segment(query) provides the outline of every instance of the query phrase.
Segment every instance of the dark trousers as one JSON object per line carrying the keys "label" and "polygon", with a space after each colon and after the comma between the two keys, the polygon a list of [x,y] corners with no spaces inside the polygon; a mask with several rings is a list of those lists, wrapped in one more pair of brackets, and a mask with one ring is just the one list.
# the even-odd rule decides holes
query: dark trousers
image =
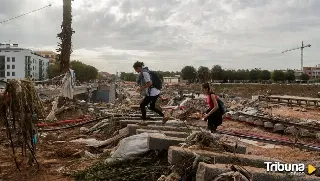
{"label": "dark trousers", "polygon": [[[207,118],[207,125],[209,130],[211,131],[215,131],[219,125],[220,126],[222,124],[222,120],[223,120],[222,116],[219,111],[219,109],[218,109]],[[209,113],[211,110],[211,108],[207,110],[206,113]]]}
{"label": "dark trousers", "polygon": [[142,101],[140,104],[140,107],[142,115],[142,119],[145,120],[146,120],[146,108],[145,108],[149,103],[150,105],[150,110],[151,110],[155,112],[161,116],[162,118],[164,115],[160,110],[155,107],[155,104],[159,96],[159,95],[156,96],[146,96]]}

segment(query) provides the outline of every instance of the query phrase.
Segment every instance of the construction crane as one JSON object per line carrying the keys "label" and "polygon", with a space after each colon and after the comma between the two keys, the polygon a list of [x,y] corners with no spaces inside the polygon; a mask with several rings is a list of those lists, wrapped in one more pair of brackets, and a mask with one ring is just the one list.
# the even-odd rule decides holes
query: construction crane
{"label": "construction crane", "polygon": [[311,47],[311,45],[310,44],[306,45],[305,46],[302,40],[302,44],[301,47],[299,47],[292,49],[286,50],[280,53],[284,53],[290,51],[301,49],[301,71],[303,71],[303,49],[307,47]]}

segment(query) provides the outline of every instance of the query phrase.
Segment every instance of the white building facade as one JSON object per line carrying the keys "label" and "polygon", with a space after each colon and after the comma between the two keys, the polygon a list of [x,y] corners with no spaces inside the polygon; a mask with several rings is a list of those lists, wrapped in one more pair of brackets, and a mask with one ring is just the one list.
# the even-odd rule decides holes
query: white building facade
{"label": "white building facade", "polygon": [[33,52],[30,49],[18,48],[18,44],[12,44],[14,45],[6,44],[0,44],[0,79],[7,81],[11,79],[20,79],[24,78],[29,77],[34,80],[42,80],[46,79],[48,75],[47,71],[49,64],[49,59],[42,56]]}

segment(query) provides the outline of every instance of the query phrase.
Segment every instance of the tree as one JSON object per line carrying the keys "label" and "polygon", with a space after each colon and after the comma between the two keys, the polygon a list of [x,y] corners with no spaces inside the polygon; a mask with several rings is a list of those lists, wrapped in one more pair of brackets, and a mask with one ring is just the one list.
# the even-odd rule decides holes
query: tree
{"label": "tree", "polygon": [[304,75],[303,73],[300,77],[300,79],[304,81],[308,81],[310,79],[309,75],[304,73]]}
{"label": "tree", "polygon": [[212,69],[211,70],[211,74],[212,80],[223,80],[224,78],[224,74],[223,76],[224,71],[220,65],[214,65]]}
{"label": "tree", "polygon": [[274,70],[272,74],[272,80],[276,82],[281,81],[287,80],[286,79],[286,74],[281,70]]}
{"label": "tree", "polygon": [[249,76],[251,81],[258,81],[260,77],[261,71],[262,70],[256,69],[252,69],[251,71],[250,69]]}
{"label": "tree", "polygon": [[133,73],[131,73],[121,72],[120,77],[120,79],[125,81],[134,82],[136,81],[136,75]]}
{"label": "tree", "polygon": [[260,80],[265,80],[263,81],[270,80],[271,79],[271,75],[270,71],[266,70],[262,70],[260,76]]}
{"label": "tree", "polygon": [[210,79],[210,71],[208,67],[200,66],[198,69],[198,77],[200,82],[205,83],[203,82],[208,82]]}
{"label": "tree", "polygon": [[47,69],[48,77],[51,79],[52,78],[60,75],[60,69],[58,64],[51,64],[53,65],[49,65],[48,70]]}
{"label": "tree", "polygon": [[194,82],[197,77],[197,73],[196,69],[192,66],[185,66],[181,71],[181,75],[182,79],[187,80],[188,80],[189,84],[191,82]]}
{"label": "tree", "polygon": [[61,27],[62,31],[56,36],[62,41],[58,45],[59,48],[56,51],[60,53],[58,58],[60,67],[60,71],[63,73],[69,70],[70,64],[70,56],[72,52],[72,35],[74,32],[71,26],[72,22],[72,11],[71,0],[63,0],[63,21]]}
{"label": "tree", "polygon": [[296,78],[295,76],[295,72],[292,70],[287,70],[286,75],[286,80],[288,80],[290,82],[294,82]]}
{"label": "tree", "polygon": [[85,82],[96,79],[98,75],[98,71],[95,67],[88,65],[85,64],[79,61],[72,61],[71,64],[72,69],[75,71],[76,75],[76,79],[82,82]]}

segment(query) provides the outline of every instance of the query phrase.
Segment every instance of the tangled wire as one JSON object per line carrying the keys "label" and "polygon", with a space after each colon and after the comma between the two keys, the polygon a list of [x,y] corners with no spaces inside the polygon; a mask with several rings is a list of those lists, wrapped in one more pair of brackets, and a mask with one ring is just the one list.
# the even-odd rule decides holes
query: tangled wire
{"label": "tangled wire", "polygon": [[44,111],[42,103],[38,95],[34,86],[33,82],[29,80],[10,80],[7,84],[4,95],[2,98],[0,106],[1,108],[0,116],[6,128],[8,138],[10,142],[12,149],[14,160],[16,165],[19,170],[19,166],[23,161],[19,164],[17,160],[18,154],[16,150],[18,144],[21,148],[22,152],[22,156],[29,155],[29,164],[31,164],[34,160],[37,164],[39,166],[35,156],[35,148],[37,140],[37,131],[34,125],[38,120],[40,118],[44,118]]}

